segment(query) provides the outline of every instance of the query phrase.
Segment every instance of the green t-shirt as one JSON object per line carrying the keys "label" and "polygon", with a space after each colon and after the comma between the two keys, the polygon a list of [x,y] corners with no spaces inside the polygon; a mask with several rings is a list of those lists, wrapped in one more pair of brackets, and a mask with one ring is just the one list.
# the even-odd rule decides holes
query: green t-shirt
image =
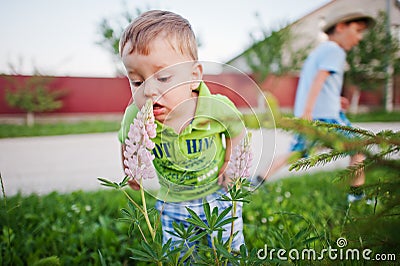
{"label": "green t-shirt", "polygon": [[[223,137],[231,138],[240,134],[244,128],[242,117],[240,113],[231,101],[225,96],[211,94],[206,85],[202,82],[198,89],[198,97],[194,120],[178,135],[173,129],[156,121],[157,127],[157,136],[151,140],[155,143],[155,147],[152,152],[155,156],[153,163],[157,172],[160,185],[160,190],[158,194],[158,198],[169,202],[174,202],[190,200],[201,198],[218,190],[220,187],[217,183],[217,179],[219,171],[224,162],[225,156],[225,147]],[[119,133],[119,138],[122,143],[127,137],[130,125],[137,114],[139,110],[133,103],[127,107],[124,115]]]}

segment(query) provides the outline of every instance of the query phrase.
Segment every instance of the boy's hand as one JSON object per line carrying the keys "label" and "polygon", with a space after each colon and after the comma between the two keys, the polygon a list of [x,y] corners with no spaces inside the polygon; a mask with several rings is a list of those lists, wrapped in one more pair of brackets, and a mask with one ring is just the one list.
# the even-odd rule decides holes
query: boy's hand
{"label": "boy's hand", "polygon": [[340,97],[340,99],[341,109],[345,111],[346,110],[349,108],[350,104],[349,100],[348,99],[344,97]]}
{"label": "boy's hand", "polygon": [[306,109],[301,117],[303,119],[307,120],[312,121],[312,110]]}
{"label": "boy's hand", "polygon": [[218,185],[223,187],[226,188],[225,179],[225,178],[224,174],[220,174],[218,177]]}
{"label": "boy's hand", "polygon": [[227,168],[228,162],[225,162],[221,168],[218,177],[218,184],[226,189],[228,185],[231,181],[230,178],[225,175],[224,174],[226,166]]}
{"label": "boy's hand", "polygon": [[134,179],[130,179],[128,182],[128,185],[134,190],[139,190],[140,188],[140,186],[138,182]]}
{"label": "boy's hand", "polygon": [[223,188],[227,189],[229,184],[231,183],[231,179],[225,175],[223,174],[222,174],[218,176],[218,185],[222,186]]}

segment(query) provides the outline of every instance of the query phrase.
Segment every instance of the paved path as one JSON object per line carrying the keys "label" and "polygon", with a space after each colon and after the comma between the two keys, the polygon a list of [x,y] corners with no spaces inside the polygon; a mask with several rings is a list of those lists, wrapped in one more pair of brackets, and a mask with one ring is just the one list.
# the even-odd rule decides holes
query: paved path
{"label": "paved path", "polygon": [[[99,134],[90,134],[44,137],[16,138],[0,139],[0,170],[5,187],[6,194],[10,196],[20,192],[25,195],[33,193],[45,194],[55,191],[64,193],[79,190],[97,190],[101,188],[96,177],[104,177],[114,181],[120,181],[123,176],[119,142],[115,133],[101,133]],[[253,132],[253,149],[255,156],[253,172],[258,174],[261,165],[270,164],[273,157],[275,148],[275,154],[278,155],[287,152],[291,135],[280,131],[260,130]],[[385,129],[400,130],[400,122],[398,123],[361,123],[355,125],[375,131]],[[311,171],[325,170],[340,167],[347,165],[348,159],[342,159],[326,166],[316,168]],[[289,172],[286,167],[273,176],[271,180],[277,179],[283,176],[302,174],[297,172]],[[148,188],[156,188],[158,183],[153,181],[147,184]]]}
{"label": "paved path", "polygon": [[5,187],[6,194],[11,195],[19,191],[24,194],[36,193],[43,194],[53,191],[68,192],[81,189],[84,190],[95,190],[100,187],[96,177],[106,177],[115,180],[122,176],[121,163],[118,159],[120,155],[119,144],[115,133],[105,133],[103,134],[90,134],[61,136],[18,138],[0,139],[0,167]]}

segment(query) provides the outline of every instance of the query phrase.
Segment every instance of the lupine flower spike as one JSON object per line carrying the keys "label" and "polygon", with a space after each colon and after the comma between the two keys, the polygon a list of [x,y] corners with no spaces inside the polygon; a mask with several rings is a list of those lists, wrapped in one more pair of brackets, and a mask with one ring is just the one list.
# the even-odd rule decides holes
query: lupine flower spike
{"label": "lupine flower spike", "polygon": [[125,168],[125,173],[131,178],[137,180],[156,177],[156,172],[152,163],[154,156],[151,151],[155,146],[154,142],[150,140],[156,136],[156,126],[153,111],[152,101],[149,99],[139,112],[130,127],[128,137],[125,141],[126,147],[124,154],[124,165],[128,168]]}
{"label": "lupine flower spike", "polygon": [[[242,184],[243,180],[249,178],[250,174],[250,169],[253,156],[251,149],[251,132],[248,132],[239,144],[234,148],[227,166],[225,174],[230,178],[231,182],[231,187],[229,188],[230,200],[232,200],[232,217],[236,217],[237,208],[238,200],[243,199],[246,193],[241,193]],[[231,223],[231,229],[230,236],[228,244],[228,250],[230,253],[233,239],[234,235],[234,220]],[[226,199],[229,197],[222,197]]]}
{"label": "lupine flower spike", "polygon": [[246,136],[242,140],[239,145],[236,146],[233,151],[226,169],[226,175],[234,182],[241,178],[249,178],[250,174],[250,169],[253,156],[251,149],[251,132],[248,132]]}

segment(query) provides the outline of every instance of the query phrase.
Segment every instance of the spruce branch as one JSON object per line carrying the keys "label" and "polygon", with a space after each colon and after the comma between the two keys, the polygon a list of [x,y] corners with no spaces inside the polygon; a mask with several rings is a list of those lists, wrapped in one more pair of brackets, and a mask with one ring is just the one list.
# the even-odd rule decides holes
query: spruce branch
{"label": "spruce branch", "polygon": [[302,158],[293,163],[290,167],[289,170],[297,170],[295,171],[310,169],[308,168],[314,167],[320,165],[324,165],[328,163],[344,157],[348,156],[348,154],[344,152],[331,150],[333,151],[329,152],[328,152],[311,156],[307,158]]}

